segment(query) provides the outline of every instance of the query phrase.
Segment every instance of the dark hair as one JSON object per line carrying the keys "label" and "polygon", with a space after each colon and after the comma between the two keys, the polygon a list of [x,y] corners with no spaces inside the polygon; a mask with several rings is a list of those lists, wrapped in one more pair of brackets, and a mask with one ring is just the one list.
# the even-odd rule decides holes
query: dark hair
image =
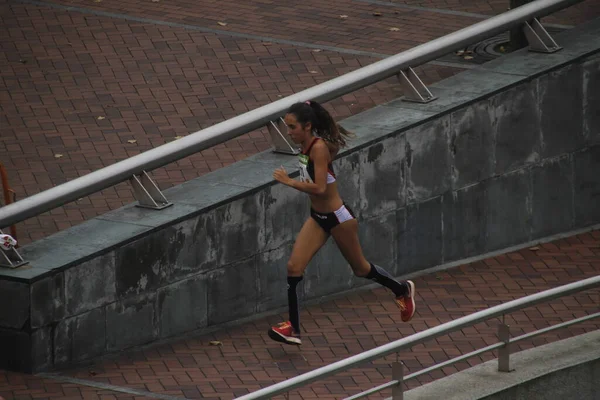
{"label": "dark hair", "polygon": [[346,146],[346,138],[352,136],[352,133],[348,131],[337,123],[326,109],[321,105],[314,101],[301,102],[296,103],[289,107],[287,113],[294,115],[299,123],[304,127],[309,121],[312,126],[313,133],[323,139],[340,147]]}

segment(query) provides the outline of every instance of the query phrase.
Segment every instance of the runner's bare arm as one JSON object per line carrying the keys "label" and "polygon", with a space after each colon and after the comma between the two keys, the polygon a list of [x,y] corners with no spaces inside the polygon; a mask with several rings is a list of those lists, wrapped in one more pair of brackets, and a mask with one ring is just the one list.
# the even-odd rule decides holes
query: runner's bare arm
{"label": "runner's bare arm", "polygon": [[329,150],[323,141],[320,141],[314,145],[310,152],[310,156],[314,163],[315,175],[315,183],[301,182],[293,179],[289,177],[286,171],[283,167],[275,170],[272,177],[279,182],[298,190],[313,195],[321,195],[325,193],[327,186],[327,165],[329,161]]}

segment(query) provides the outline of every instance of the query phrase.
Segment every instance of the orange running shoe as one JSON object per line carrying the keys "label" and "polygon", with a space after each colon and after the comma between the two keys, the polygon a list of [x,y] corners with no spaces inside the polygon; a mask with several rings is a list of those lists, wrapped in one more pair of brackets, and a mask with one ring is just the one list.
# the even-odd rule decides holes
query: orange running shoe
{"label": "orange running shoe", "polygon": [[275,341],[287,344],[294,345],[301,345],[302,343],[300,337],[294,333],[290,321],[279,323],[277,327],[272,327],[268,332],[269,337]]}
{"label": "orange running shoe", "polygon": [[411,320],[415,312],[416,307],[414,299],[415,291],[415,285],[411,280],[407,280],[406,283],[408,286],[408,294],[405,296],[400,296],[395,299],[396,303],[400,309],[401,313],[401,318],[403,322],[407,322]]}

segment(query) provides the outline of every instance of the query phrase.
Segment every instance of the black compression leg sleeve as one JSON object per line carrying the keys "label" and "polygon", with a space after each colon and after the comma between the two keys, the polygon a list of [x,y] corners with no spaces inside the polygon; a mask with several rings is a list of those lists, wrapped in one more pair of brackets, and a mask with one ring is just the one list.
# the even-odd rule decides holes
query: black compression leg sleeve
{"label": "black compression leg sleeve", "polygon": [[408,295],[408,285],[404,283],[399,282],[394,278],[386,271],[382,268],[371,263],[371,269],[369,273],[365,278],[369,279],[378,283],[381,285],[386,287],[393,291],[396,297],[404,296]]}
{"label": "black compression leg sleeve", "polygon": [[298,298],[296,288],[298,284],[303,278],[302,276],[298,277],[287,276],[288,288],[288,296],[289,316],[290,322],[295,333],[300,333],[299,314]]}

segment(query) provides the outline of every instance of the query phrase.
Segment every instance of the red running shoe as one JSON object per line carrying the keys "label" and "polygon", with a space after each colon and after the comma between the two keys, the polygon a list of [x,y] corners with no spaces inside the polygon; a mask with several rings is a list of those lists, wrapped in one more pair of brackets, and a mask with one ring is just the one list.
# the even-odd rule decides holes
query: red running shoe
{"label": "red running shoe", "polygon": [[416,308],[414,299],[415,291],[415,286],[413,282],[407,279],[406,283],[408,286],[409,290],[407,295],[398,297],[395,299],[396,303],[400,309],[401,313],[401,318],[403,322],[407,322],[411,320],[415,312],[415,308]]}
{"label": "red running shoe", "polygon": [[300,345],[302,344],[301,340],[299,336],[293,332],[293,329],[289,321],[278,324],[276,327],[272,327],[268,332],[269,337],[275,341],[287,344],[294,345]]}

